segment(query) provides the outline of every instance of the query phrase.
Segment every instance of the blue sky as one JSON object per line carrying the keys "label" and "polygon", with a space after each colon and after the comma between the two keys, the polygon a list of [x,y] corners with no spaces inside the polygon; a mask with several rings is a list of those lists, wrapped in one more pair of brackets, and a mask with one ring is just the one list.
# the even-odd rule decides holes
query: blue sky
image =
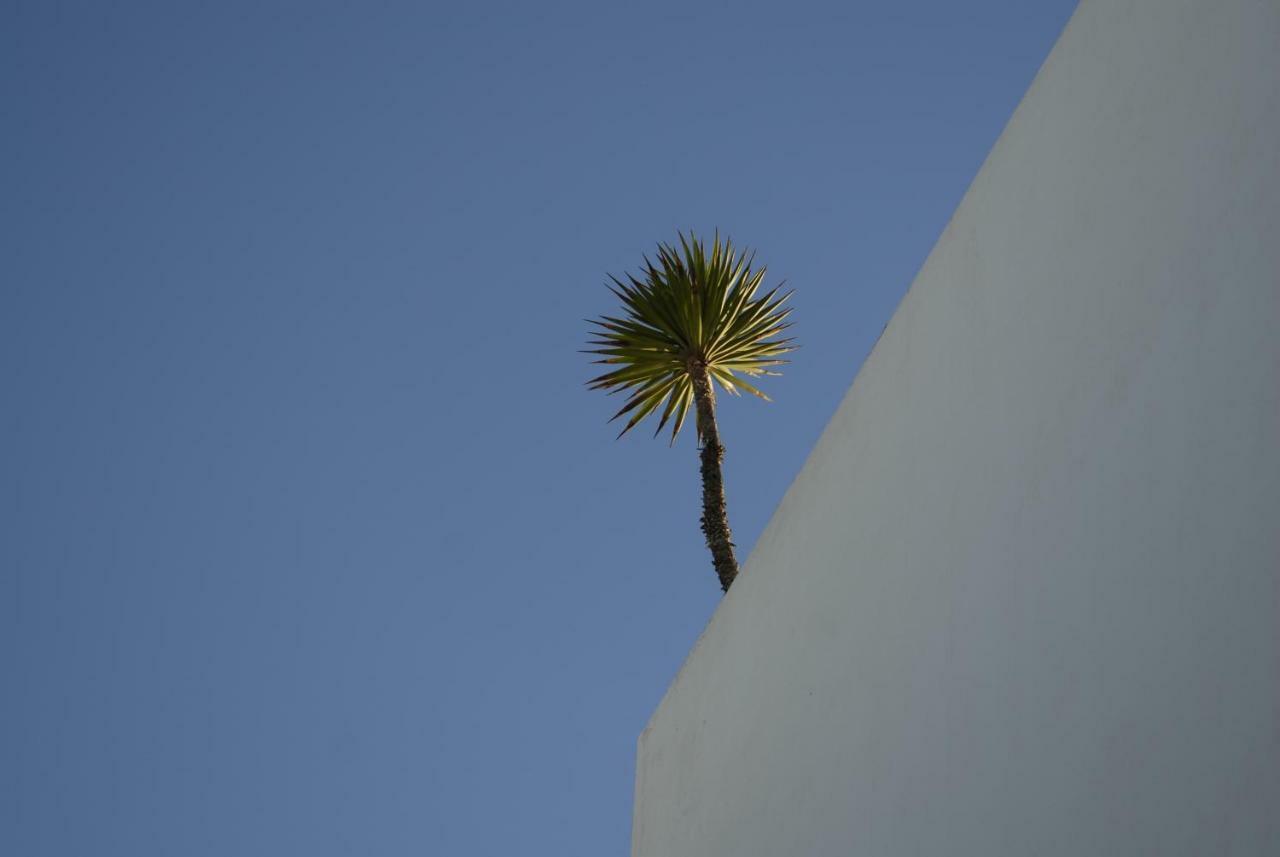
{"label": "blue sky", "polygon": [[1071,0],[784,4],[64,3],[8,2],[0,14],[1,136],[0,467],[0,852],[27,855],[592,855],[628,853],[635,740],[720,597],[698,527],[697,457],[689,431],[673,449],[638,432],[615,442],[610,398],[586,392],[585,318],[612,309],[604,274],[625,272],[678,229],[727,232],[793,287],[798,351],[785,376],[768,384],[774,404],[721,398],[730,512],[741,556],[749,551],[1070,14]]}

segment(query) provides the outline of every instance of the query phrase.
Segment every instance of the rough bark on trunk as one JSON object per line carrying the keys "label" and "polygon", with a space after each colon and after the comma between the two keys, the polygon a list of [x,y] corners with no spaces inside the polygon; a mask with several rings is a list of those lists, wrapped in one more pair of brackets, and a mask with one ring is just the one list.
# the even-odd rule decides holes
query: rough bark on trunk
{"label": "rough bark on trunk", "polygon": [[738,568],[728,520],[721,465],[724,452],[719,436],[715,416],[715,395],[706,365],[693,362],[690,366],[696,410],[697,429],[701,442],[701,470],[703,509],[701,525],[723,591],[727,592],[737,575]]}

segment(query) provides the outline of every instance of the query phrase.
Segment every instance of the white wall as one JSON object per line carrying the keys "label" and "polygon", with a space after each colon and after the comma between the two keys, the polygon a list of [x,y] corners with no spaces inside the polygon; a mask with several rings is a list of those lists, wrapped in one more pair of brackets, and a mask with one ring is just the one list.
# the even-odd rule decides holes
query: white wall
{"label": "white wall", "polygon": [[793,855],[1280,855],[1280,0],[1084,0],[715,616],[640,739],[633,840],[636,857],[737,857]]}

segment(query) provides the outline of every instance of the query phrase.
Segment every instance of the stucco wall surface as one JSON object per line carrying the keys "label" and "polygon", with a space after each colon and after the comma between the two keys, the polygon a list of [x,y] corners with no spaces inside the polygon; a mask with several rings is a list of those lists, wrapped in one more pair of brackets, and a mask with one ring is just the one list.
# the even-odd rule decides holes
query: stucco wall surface
{"label": "stucco wall surface", "polygon": [[848,855],[1280,855],[1280,0],[1084,0],[994,149],[640,740],[633,839],[635,857],[753,857]]}

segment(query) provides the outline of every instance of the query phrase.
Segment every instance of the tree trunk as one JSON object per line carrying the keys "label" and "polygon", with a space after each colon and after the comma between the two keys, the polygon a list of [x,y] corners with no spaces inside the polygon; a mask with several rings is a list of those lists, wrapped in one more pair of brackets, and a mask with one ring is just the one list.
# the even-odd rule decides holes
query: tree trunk
{"label": "tree trunk", "polygon": [[708,371],[703,363],[691,363],[690,367],[696,408],[697,429],[701,443],[700,451],[703,507],[701,526],[723,591],[727,592],[737,575],[738,567],[728,521],[721,466],[724,450],[720,440],[715,417],[715,397]]}

